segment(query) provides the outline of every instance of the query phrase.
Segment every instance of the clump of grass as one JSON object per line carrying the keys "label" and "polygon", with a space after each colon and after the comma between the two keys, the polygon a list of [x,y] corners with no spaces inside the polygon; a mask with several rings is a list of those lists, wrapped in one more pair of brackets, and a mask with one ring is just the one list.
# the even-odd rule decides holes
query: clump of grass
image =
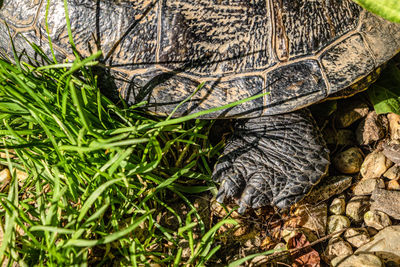
{"label": "clump of grass", "polygon": [[[175,119],[154,117],[144,113],[138,108],[146,102],[124,108],[116,105],[101,94],[97,86],[97,80],[88,66],[95,65],[99,53],[74,63],[55,64],[43,54],[39,47],[32,45],[49,65],[37,67],[22,61],[15,65],[0,59],[0,152],[6,156],[0,159],[0,163],[7,166],[12,174],[8,189],[0,194],[0,202],[4,233],[0,253],[0,257],[24,266],[39,265],[99,264],[114,262],[126,265],[136,265],[155,263],[171,265],[188,264],[205,264],[218,249],[213,243],[216,231],[223,223],[236,223],[232,220],[223,220],[209,230],[188,197],[188,193],[199,193],[214,189],[210,176],[212,168],[208,162],[219,153],[220,145],[214,147],[207,141],[207,134],[211,126],[210,120],[191,120],[199,114]],[[189,211],[183,216],[170,205],[169,199],[174,197],[185,203]],[[167,211],[173,215],[177,224],[175,229],[168,228],[160,219]],[[182,258],[181,240],[187,240],[190,250],[190,257]],[[27,173],[27,178],[19,180],[20,171]]]}

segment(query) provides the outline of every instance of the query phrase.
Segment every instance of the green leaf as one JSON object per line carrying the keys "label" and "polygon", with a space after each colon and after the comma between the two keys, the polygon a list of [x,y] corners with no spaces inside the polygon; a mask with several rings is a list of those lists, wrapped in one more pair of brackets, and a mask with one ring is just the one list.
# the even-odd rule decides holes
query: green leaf
{"label": "green leaf", "polygon": [[400,7],[399,0],[354,0],[354,3],[355,2],[363,7],[368,10],[390,21],[400,23]]}
{"label": "green leaf", "polygon": [[374,85],[369,88],[368,94],[372,103],[377,114],[383,114],[393,112],[393,113],[400,114],[400,100],[398,96],[388,89],[384,87],[378,85]]}

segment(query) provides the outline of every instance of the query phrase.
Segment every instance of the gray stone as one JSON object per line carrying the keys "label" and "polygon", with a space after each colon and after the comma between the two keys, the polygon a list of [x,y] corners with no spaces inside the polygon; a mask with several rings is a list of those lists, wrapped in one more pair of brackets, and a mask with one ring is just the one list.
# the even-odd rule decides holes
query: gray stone
{"label": "gray stone", "polygon": [[369,178],[367,179],[363,179],[359,181],[353,189],[353,191],[354,195],[358,196],[359,195],[371,195],[374,190],[376,187],[381,188],[385,188],[385,185],[383,180],[382,179],[374,178]]}
{"label": "gray stone", "polygon": [[369,211],[364,214],[364,221],[367,226],[372,227],[378,230],[380,230],[392,224],[390,219],[388,215],[383,212],[376,210],[372,211]]}
{"label": "gray stone", "polygon": [[372,253],[379,257],[386,263],[390,262],[395,264],[400,265],[400,224],[395,226],[390,226],[385,228],[375,235],[370,242],[357,249],[356,254],[367,253]]}
{"label": "gray stone", "polygon": [[359,223],[363,221],[363,219],[364,213],[368,211],[370,206],[370,198],[367,196],[357,196],[350,199],[346,207],[346,216],[347,216],[353,221],[357,223]]}
{"label": "gray stone", "polygon": [[371,210],[378,210],[383,212],[395,219],[400,220],[400,191],[385,190],[385,189],[376,188],[373,192],[371,196]]}
{"label": "gray stone", "polygon": [[355,147],[353,147],[348,149],[337,154],[333,159],[333,164],[336,169],[340,172],[346,174],[351,174],[358,173],[360,170],[361,166],[363,162],[363,156],[362,152],[359,148]]}

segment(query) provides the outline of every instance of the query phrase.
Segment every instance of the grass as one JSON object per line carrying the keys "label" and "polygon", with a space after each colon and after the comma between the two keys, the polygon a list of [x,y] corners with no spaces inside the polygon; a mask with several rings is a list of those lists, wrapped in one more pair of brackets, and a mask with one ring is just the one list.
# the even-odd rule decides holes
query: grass
{"label": "grass", "polygon": [[[225,219],[209,229],[191,201],[191,195],[216,190],[210,178],[212,167],[209,163],[215,161],[222,147],[222,143],[212,147],[207,136],[213,121],[192,119],[204,113],[178,118],[159,118],[142,112],[140,108],[145,102],[130,107],[114,104],[100,93],[90,67],[96,64],[97,53],[89,58],[71,63],[57,64],[43,55],[45,66],[19,61],[15,65],[0,59],[0,152],[4,155],[0,160],[0,164],[7,166],[12,176],[7,188],[0,193],[0,215],[3,220],[3,240],[0,249],[0,257],[11,265],[16,263],[22,266],[47,266],[109,264],[116,263],[129,266],[146,265],[157,263],[163,265],[204,265],[220,247],[215,244],[215,232],[225,223],[235,224],[235,220]],[[189,246],[189,256],[182,257],[183,249],[180,245],[184,240]],[[175,202],[185,203],[187,212],[183,213],[174,206]],[[170,226],[162,220],[166,216],[172,216],[176,225]],[[42,54],[41,48],[32,45],[38,54]],[[27,176],[22,181],[21,173]]]}

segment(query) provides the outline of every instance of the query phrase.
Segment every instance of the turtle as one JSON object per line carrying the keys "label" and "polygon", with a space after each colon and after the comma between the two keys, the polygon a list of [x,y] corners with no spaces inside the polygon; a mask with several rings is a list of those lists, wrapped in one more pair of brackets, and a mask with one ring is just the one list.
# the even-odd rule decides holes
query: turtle
{"label": "turtle", "polygon": [[[0,10],[0,48],[3,56],[12,55],[12,47],[8,38],[11,34],[15,48],[29,58],[38,57],[26,41],[39,44],[45,54],[58,60],[74,60],[75,53],[85,57],[98,50],[103,52],[101,60],[106,78],[100,84],[110,96],[119,95],[130,105],[147,99],[149,112],[161,115],[169,114],[184,99],[191,97],[174,112],[175,117],[213,108],[261,94],[261,96],[227,109],[216,111],[202,116],[203,119],[234,119],[234,130],[211,176],[220,185],[216,200],[234,199],[239,206],[239,212],[270,205],[280,208],[287,208],[301,200],[328,171],[329,152],[319,129],[307,106],[327,99],[347,97],[363,90],[377,78],[380,68],[400,50],[400,25],[389,22],[369,12],[350,0],[78,0],[57,1],[31,0],[3,0]],[[65,11],[67,9],[76,50],[72,50],[68,36]],[[49,44],[51,39],[53,50]]]}

